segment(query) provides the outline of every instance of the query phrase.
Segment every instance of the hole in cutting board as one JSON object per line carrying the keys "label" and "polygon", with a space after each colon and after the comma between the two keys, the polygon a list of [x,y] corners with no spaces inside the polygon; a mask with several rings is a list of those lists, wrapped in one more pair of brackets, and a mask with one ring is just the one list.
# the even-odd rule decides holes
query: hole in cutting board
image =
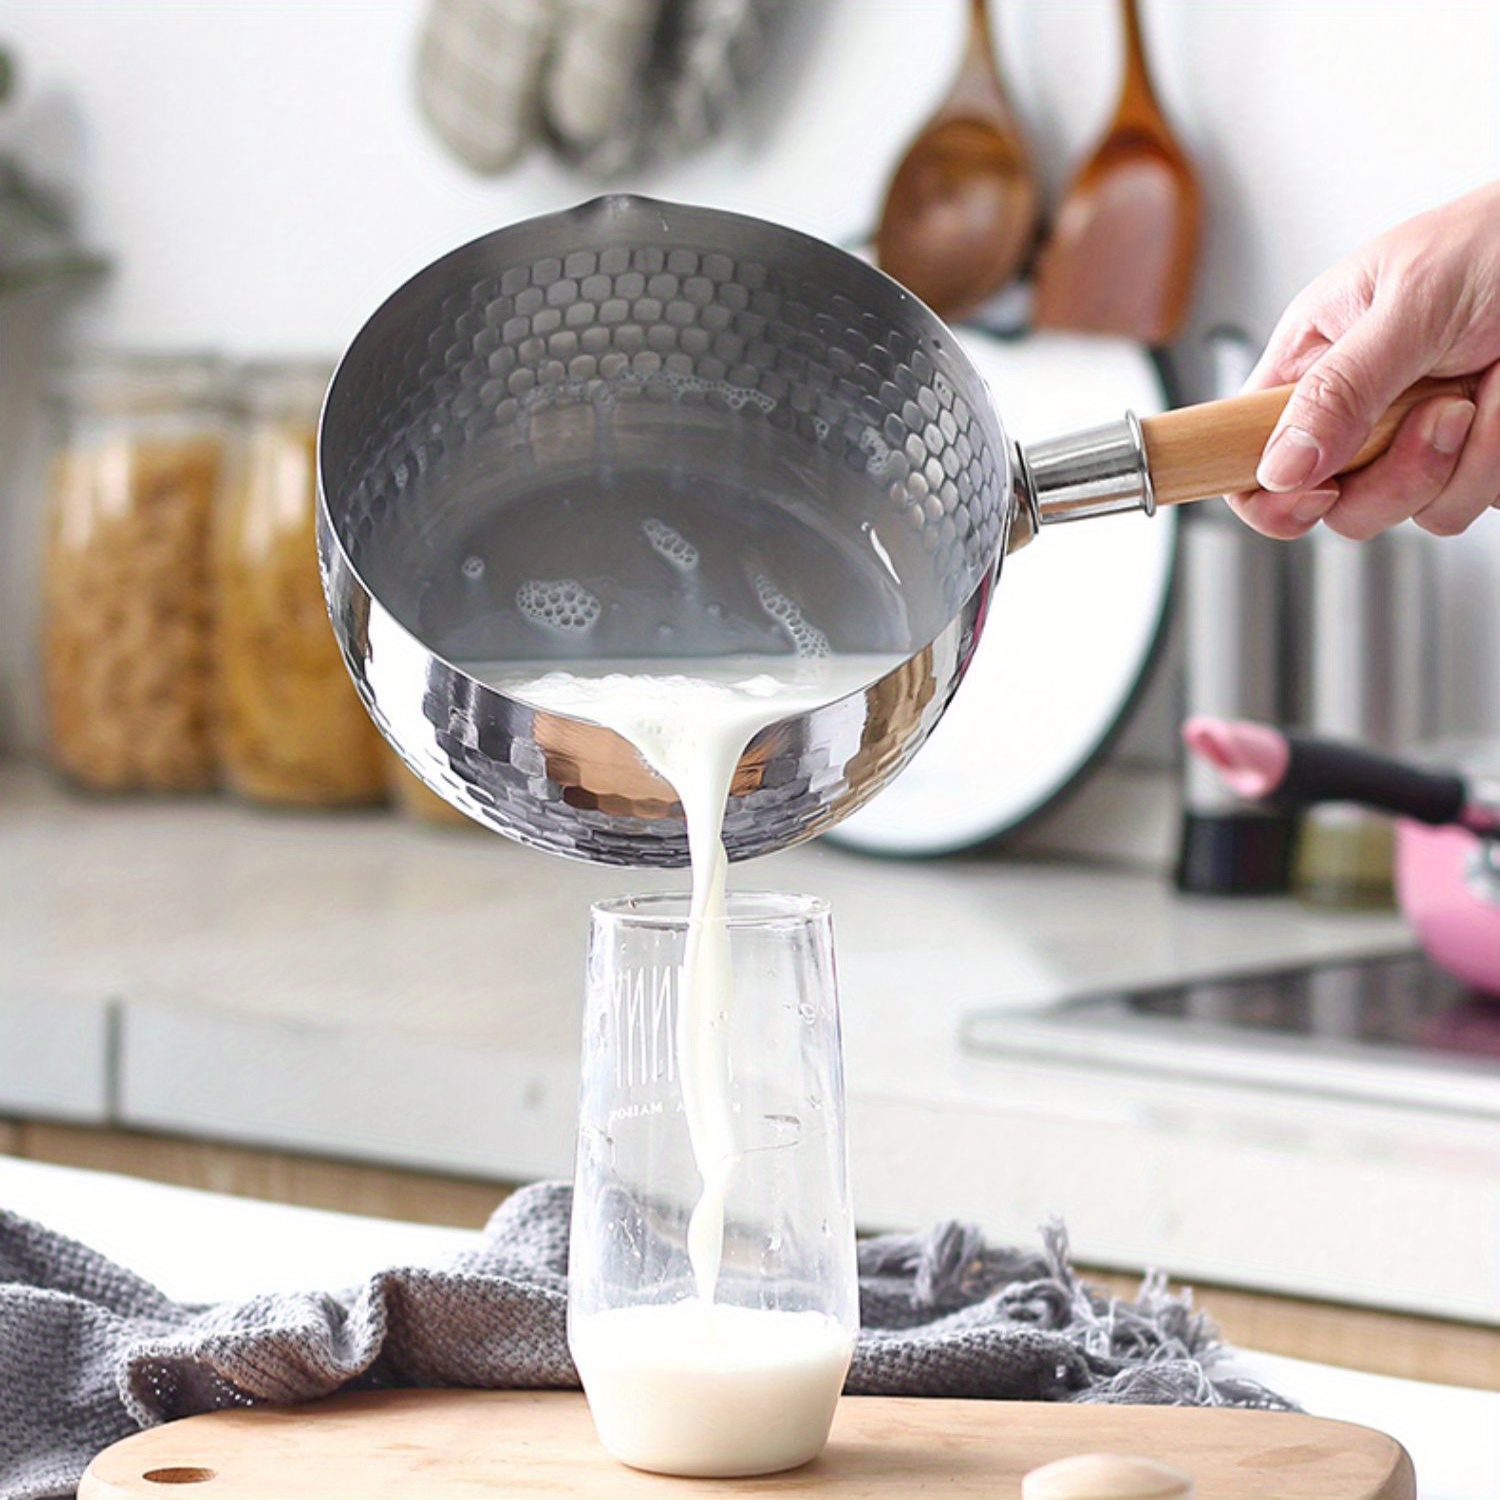
{"label": "hole in cutting board", "polygon": [[146,1471],[142,1477],[148,1482],[162,1484],[183,1484],[200,1483],[212,1480],[216,1477],[216,1470],[199,1467],[167,1467]]}

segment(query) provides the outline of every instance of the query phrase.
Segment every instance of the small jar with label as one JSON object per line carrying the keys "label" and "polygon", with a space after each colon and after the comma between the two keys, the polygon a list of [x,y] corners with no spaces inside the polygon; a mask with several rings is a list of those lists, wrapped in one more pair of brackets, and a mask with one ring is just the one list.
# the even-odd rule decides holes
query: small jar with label
{"label": "small jar with label", "polygon": [[217,780],[214,749],[209,535],[224,452],[223,374],[209,355],[92,354],[57,372],[48,391],[58,433],[50,471],[43,588],[42,652],[53,761],[75,783],[97,791],[185,792],[206,789]]}
{"label": "small jar with label", "polygon": [[215,655],[221,773],[227,788],[255,802],[333,807],[381,802],[387,794],[383,742],[353,688],[328,619],[319,576],[315,537],[317,420],[331,369],[325,362],[265,362],[242,368],[235,397],[240,419],[218,511],[213,553],[216,606]]}

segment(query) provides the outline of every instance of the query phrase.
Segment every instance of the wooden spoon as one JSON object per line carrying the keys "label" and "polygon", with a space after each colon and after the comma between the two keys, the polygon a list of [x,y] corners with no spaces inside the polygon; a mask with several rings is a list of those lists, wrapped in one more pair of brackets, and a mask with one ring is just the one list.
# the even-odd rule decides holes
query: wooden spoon
{"label": "wooden spoon", "polygon": [[1155,98],[1147,68],[1136,0],[1121,0],[1127,59],[1119,104],[1107,133],[1067,190],[1038,264],[1034,313],[1035,326],[1125,335],[1156,347],[1170,343],[1180,331],[1188,309],[1195,275],[1201,216],[1200,188],[1191,162],[1175,138]]}
{"label": "wooden spoon", "polygon": [[973,0],[966,51],[949,95],[909,147],[890,184],[876,236],[877,264],[945,318],[978,306],[1003,287],[1017,272],[1033,245],[1037,228],[1039,195],[1024,136],[1007,99],[995,61],[986,0]]}

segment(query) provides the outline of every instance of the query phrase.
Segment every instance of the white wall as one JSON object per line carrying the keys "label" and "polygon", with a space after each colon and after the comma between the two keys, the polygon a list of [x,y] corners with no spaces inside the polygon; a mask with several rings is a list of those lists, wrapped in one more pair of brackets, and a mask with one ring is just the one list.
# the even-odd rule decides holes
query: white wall
{"label": "white wall", "polygon": [[[115,252],[119,269],[82,320],[91,340],[216,346],[241,353],[336,351],[389,288],[441,250],[499,223],[587,196],[594,190],[538,158],[506,178],[479,181],[444,155],[418,122],[411,100],[411,56],[420,0],[12,0],[0,10],[0,34],[16,44],[55,151],[76,152],[90,239]],[[1369,233],[1500,173],[1500,6],[1485,0],[1358,4],[1345,0],[1145,0],[1145,18],[1161,94],[1205,177],[1209,230],[1196,327],[1232,320],[1264,338],[1284,302],[1306,280]],[[811,0],[784,95],[749,129],[692,162],[629,186],[747,209],[848,241],[872,223],[885,179],[904,141],[946,86],[966,12],[959,0]],[[1000,54],[1046,175],[1055,188],[1112,108],[1119,49],[1111,0],[999,0]],[[1490,515],[1466,540],[1436,548],[1445,580],[1444,719],[1451,728],[1500,728],[1500,518]]]}

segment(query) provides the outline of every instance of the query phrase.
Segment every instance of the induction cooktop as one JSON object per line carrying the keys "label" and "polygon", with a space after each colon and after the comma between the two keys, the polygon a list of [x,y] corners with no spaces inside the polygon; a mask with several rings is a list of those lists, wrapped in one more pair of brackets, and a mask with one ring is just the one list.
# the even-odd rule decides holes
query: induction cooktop
{"label": "induction cooktop", "polygon": [[970,1052],[1186,1078],[1230,1082],[1267,1090],[1348,1098],[1462,1114],[1500,1116],[1500,1000],[1485,1000],[1438,970],[1419,954],[1410,953],[1229,974],[1133,990],[1103,991],[1070,998],[1040,1011],[983,1010],[966,1017],[961,1042]]}

